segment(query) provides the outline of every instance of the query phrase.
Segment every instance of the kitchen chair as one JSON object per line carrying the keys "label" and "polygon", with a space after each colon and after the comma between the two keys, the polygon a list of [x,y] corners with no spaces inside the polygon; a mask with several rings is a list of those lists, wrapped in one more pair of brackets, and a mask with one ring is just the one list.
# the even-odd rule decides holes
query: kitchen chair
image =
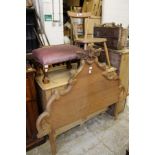
{"label": "kitchen chair", "polygon": [[71,20],[72,31],[73,35],[73,42],[77,45],[83,44],[84,46],[84,50],[87,50],[88,44],[97,43],[103,43],[104,47],[104,51],[106,56],[108,66],[110,67],[111,66],[110,63],[108,51],[106,43],[107,39],[105,38],[94,38],[93,35],[88,35],[87,31],[88,29],[89,24],[88,23],[90,22],[88,22],[91,16],[91,13],[90,12],[86,12],[80,13],[68,11],[69,12],[67,12]]}

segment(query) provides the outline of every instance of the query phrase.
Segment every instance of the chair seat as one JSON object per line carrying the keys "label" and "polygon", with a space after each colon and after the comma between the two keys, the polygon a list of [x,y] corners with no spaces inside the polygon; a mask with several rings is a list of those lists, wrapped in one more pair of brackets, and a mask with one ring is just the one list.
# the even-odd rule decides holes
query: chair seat
{"label": "chair seat", "polygon": [[67,45],[63,44],[64,45],[54,45],[49,47],[39,48],[32,51],[33,58],[38,62],[43,65],[50,65],[52,64],[64,62],[70,60],[78,59],[78,57],[76,53],[78,51],[82,51],[84,50],[76,46],[71,45]]}
{"label": "chair seat", "polygon": [[79,39],[75,39],[75,42],[84,43],[100,43],[105,42],[108,40],[105,38],[85,38],[87,39],[81,38],[77,38]]}

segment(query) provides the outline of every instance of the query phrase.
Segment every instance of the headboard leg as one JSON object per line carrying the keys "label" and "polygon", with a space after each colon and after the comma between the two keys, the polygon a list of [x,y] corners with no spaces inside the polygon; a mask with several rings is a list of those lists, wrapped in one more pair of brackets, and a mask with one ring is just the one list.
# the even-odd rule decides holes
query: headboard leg
{"label": "headboard leg", "polygon": [[49,140],[50,142],[52,155],[56,155],[57,150],[56,149],[56,136],[54,131],[51,131],[50,135],[49,133]]}

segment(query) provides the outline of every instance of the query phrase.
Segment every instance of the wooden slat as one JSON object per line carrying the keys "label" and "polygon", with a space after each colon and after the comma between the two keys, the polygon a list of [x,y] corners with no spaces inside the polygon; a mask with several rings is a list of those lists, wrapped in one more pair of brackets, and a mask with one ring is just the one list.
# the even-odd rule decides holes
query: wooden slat
{"label": "wooden slat", "polygon": [[100,7],[102,3],[102,1],[100,0],[84,0],[83,7],[82,8],[82,12],[90,12],[93,14],[91,15],[99,16],[101,13],[101,7]]}
{"label": "wooden slat", "polygon": [[99,16],[92,16],[88,19],[86,19],[86,23],[90,26],[87,27],[87,35],[92,35],[93,37],[94,30],[94,26],[100,25],[101,23],[101,17]]}

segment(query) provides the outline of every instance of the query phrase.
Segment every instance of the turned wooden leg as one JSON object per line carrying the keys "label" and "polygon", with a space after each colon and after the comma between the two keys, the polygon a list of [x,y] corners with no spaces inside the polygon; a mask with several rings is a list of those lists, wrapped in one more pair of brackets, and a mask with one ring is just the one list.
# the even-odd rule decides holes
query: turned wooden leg
{"label": "turned wooden leg", "polygon": [[104,43],[104,49],[106,57],[107,62],[109,67],[111,67],[109,56],[108,49],[105,41]]}
{"label": "turned wooden leg", "polygon": [[48,74],[48,65],[45,65],[43,68],[43,72],[44,76],[43,74],[43,80],[42,80],[44,84],[45,84],[49,83]]}
{"label": "turned wooden leg", "polygon": [[56,136],[53,130],[49,135],[49,139],[51,147],[52,155],[56,155]]}

